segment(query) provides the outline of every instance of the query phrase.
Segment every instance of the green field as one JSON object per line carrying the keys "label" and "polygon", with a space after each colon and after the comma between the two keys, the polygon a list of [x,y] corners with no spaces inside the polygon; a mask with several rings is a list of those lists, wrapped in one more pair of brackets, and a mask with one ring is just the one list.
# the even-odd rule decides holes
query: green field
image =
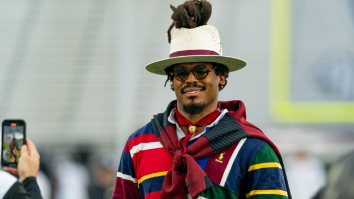
{"label": "green field", "polygon": [[[9,143],[3,143],[3,147],[5,147],[8,153],[7,159],[6,162],[11,163],[10,160],[11,158],[9,152],[10,152],[10,148]],[[17,154],[17,159],[16,157],[17,161],[16,159],[17,162],[20,156],[20,151],[18,151]]]}

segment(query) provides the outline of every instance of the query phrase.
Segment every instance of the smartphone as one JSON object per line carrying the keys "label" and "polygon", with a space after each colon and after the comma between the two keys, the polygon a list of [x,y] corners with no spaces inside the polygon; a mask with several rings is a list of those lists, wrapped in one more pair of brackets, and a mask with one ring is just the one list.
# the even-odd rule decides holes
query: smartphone
{"label": "smartphone", "polygon": [[2,123],[2,132],[1,155],[1,165],[4,167],[17,167],[18,161],[20,157],[20,152],[22,145],[26,143],[26,125],[24,120],[4,120]]}

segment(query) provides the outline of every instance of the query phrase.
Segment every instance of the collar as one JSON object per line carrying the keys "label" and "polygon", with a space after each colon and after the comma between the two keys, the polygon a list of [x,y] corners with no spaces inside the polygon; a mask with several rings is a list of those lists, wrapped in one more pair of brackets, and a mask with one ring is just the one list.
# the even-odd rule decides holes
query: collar
{"label": "collar", "polygon": [[[169,122],[176,125],[176,132],[178,140],[186,136],[178,124],[176,119],[175,114],[176,113],[175,108],[173,108],[170,113],[168,119]],[[218,123],[224,116],[228,111],[227,109],[223,109],[222,108],[221,113],[211,124],[206,126],[205,130],[196,136],[192,137],[191,137],[189,141],[195,140],[196,139],[203,135],[208,130],[212,127],[218,124]]]}

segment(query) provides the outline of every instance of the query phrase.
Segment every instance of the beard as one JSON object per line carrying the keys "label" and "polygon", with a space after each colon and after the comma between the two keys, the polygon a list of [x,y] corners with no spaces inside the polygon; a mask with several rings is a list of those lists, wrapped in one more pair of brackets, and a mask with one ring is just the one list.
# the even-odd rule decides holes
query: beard
{"label": "beard", "polygon": [[183,111],[188,114],[193,115],[199,114],[205,109],[206,105],[206,104],[202,102],[198,103],[196,103],[192,101],[192,102],[187,104],[183,104]]}

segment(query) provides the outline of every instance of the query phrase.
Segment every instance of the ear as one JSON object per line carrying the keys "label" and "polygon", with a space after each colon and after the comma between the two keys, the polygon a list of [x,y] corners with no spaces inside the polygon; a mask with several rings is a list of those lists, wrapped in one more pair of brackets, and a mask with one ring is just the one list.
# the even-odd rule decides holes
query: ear
{"label": "ear", "polygon": [[171,81],[171,90],[174,91],[175,91],[174,87],[174,83],[175,82]]}
{"label": "ear", "polygon": [[224,85],[225,83],[225,78],[226,80],[225,76],[219,75],[221,76],[218,76],[220,81],[219,82],[220,85]]}

